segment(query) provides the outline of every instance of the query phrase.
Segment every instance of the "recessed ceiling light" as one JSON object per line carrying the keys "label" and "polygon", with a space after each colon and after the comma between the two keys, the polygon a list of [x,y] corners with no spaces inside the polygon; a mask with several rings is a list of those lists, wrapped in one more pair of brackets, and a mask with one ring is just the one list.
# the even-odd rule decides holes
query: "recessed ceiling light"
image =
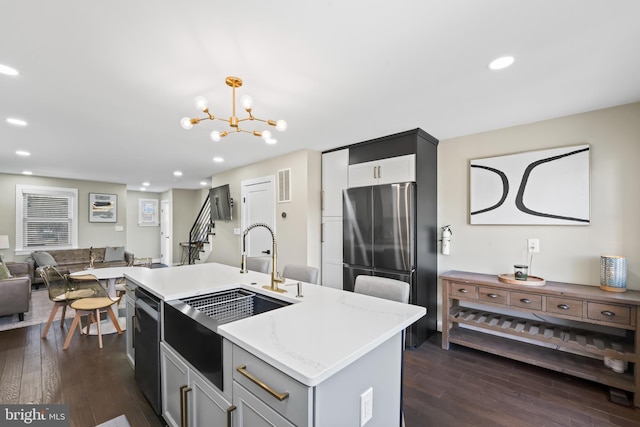
{"label": "recessed ceiling light", "polygon": [[23,156],[30,156],[31,154],[30,152],[22,150],[19,150],[15,152],[16,155]]}
{"label": "recessed ceiling light", "polygon": [[265,143],[269,144],[273,145],[271,144],[276,144],[278,140],[271,138],[265,140]]}
{"label": "recessed ceiling light", "polygon": [[30,171],[23,171],[22,174],[27,175],[31,175],[34,174]]}
{"label": "recessed ceiling light", "polygon": [[510,56],[505,56],[496,59],[489,63],[488,67],[492,70],[498,70],[506,68],[513,64],[515,60],[514,57]]}
{"label": "recessed ceiling light", "polygon": [[17,70],[11,67],[4,65],[0,64],[0,74],[10,75],[11,76],[15,76],[19,74]]}
{"label": "recessed ceiling light", "polygon": [[182,172],[180,171],[176,171],[172,174],[174,174],[174,176],[178,177],[182,176]]}
{"label": "recessed ceiling light", "polygon": [[150,183],[145,181],[145,182],[142,183],[143,187],[144,185],[145,187],[150,185]]}
{"label": "recessed ceiling light", "polygon": [[224,162],[224,159],[221,157],[214,157],[213,160],[215,162]]}
{"label": "recessed ceiling light", "polygon": [[27,122],[21,119],[15,118],[8,118],[7,117],[6,122],[17,126],[26,126],[27,124]]}
{"label": "recessed ceiling light", "polygon": [[148,190],[144,187],[140,187],[140,191],[145,191]]}

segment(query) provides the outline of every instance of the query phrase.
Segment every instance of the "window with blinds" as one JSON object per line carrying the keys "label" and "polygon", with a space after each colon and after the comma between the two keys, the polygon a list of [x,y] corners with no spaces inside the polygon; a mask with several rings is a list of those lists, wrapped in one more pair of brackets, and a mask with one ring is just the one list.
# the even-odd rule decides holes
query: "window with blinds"
{"label": "window with blinds", "polygon": [[77,189],[27,186],[16,186],[16,245],[18,250],[29,250],[53,248],[61,249],[77,246]]}

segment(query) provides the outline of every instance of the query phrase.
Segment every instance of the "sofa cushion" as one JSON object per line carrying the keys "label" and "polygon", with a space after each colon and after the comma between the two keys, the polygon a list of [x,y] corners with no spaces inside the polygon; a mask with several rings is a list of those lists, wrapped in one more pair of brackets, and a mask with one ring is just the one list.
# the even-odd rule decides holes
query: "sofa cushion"
{"label": "sofa cushion", "polygon": [[1,259],[0,261],[0,280],[4,280],[12,277],[12,276],[9,270],[5,264]]}
{"label": "sofa cushion", "polygon": [[47,252],[41,251],[32,252],[32,258],[35,260],[36,266],[40,267],[49,265],[52,266],[56,266],[58,265],[55,259],[52,255]]}
{"label": "sofa cushion", "polygon": [[124,247],[106,247],[105,252],[104,258],[104,262],[123,261],[125,260],[125,253],[124,255],[125,250]]}

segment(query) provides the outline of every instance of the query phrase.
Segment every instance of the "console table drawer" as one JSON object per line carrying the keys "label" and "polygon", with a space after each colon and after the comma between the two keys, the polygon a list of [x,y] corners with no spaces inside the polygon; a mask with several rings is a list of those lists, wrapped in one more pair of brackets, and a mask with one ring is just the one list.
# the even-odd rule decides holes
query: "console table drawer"
{"label": "console table drawer", "polygon": [[477,300],[478,299],[477,290],[477,286],[459,283],[451,283],[451,296],[454,298]]}
{"label": "console table drawer", "polygon": [[566,298],[553,297],[549,296],[547,298],[547,306],[546,311],[551,313],[555,313],[569,316],[578,317],[582,318],[583,306],[583,301]]}
{"label": "console table drawer", "polygon": [[480,287],[478,290],[478,300],[481,301],[493,303],[498,304],[506,304],[506,297],[507,293],[506,291],[492,288],[488,288]]}
{"label": "console table drawer", "polygon": [[542,310],[542,296],[540,295],[526,293],[520,292],[510,292],[510,305],[516,307],[540,311]]}
{"label": "console table drawer", "polygon": [[622,306],[611,304],[606,304],[587,301],[587,315],[589,319],[608,322],[627,325],[632,325],[631,315],[633,310],[631,306]]}

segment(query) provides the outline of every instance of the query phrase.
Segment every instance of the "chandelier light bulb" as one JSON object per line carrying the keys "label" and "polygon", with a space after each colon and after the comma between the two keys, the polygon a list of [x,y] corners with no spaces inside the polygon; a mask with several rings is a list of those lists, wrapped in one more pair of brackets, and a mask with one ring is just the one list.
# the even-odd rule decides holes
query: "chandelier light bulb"
{"label": "chandelier light bulb", "polygon": [[269,141],[267,140],[271,139],[271,132],[267,130],[261,132],[261,136],[265,141]]}
{"label": "chandelier light bulb", "polygon": [[211,139],[215,142],[219,142],[221,140],[221,136],[219,131],[212,131],[210,135]]}
{"label": "chandelier light bulb", "polygon": [[193,126],[192,122],[191,124],[191,119],[188,117],[183,117],[180,123],[182,127],[183,128],[187,130],[192,128]]}
{"label": "chandelier light bulb", "polygon": [[285,131],[287,128],[287,124],[285,120],[278,120],[276,125],[276,129],[281,132]]}
{"label": "chandelier light bulb", "polygon": [[241,104],[245,110],[249,110],[252,108],[253,102],[254,101],[252,97],[248,95],[243,95],[240,100],[241,102]]}
{"label": "chandelier light bulb", "polygon": [[208,108],[208,103],[206,99],[202,96],[197,96],[194,101],[197,109],[204,110]]}

